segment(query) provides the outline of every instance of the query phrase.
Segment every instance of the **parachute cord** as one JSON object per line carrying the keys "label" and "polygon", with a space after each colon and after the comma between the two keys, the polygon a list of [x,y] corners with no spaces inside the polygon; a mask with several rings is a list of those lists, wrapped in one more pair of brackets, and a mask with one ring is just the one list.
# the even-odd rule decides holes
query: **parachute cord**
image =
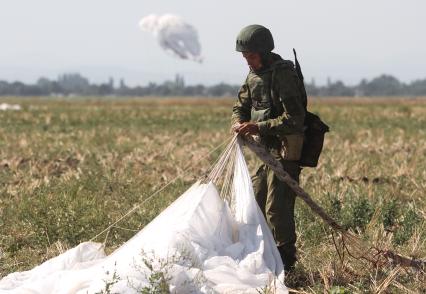
{"label": "parachute cord", "polygon": [[[136,205],[115,221],[99,233],[90,239],[89,241],[93,241],[101,235],[106,232],[108,232],[107,237],[108,237],[110,229],[114,227],[120,222],[141,207],[147,202],[166,188],[175,182],[185,174],[189,170],[193,168],[196,163],[206,158],[215,152],[219,149],[224,145],[230,141],[235,142],[236,140],[236,135],[232,135],[226,139],[221,143],[212,149],[212,150],[195,161],[192,161],[193,163],[184,168],[181,174],[177,176],[162,187],[156,191],[147,198],[140,203]],[[103,243],[105,245],[107,239],[106,237]]]}

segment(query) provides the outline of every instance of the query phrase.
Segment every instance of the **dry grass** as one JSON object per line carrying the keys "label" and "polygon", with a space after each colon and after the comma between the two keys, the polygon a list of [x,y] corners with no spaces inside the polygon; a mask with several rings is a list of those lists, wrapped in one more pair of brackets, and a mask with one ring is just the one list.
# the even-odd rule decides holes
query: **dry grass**
{"label": "dry grass", "polygon": [[[197,160],[229,136],[229,121],[232,103],[231,99],[204,99],[186,98],[162,99],[26,98],[8,98],[0,101],[22,104],[24,111],[0,113],[0,277],[13,271],[27,269],[91,237],[167,182],[183,172],[183,168],[193,162],[195,168],[110,232],[107,242],[108,250],[114,249],[144,226],[193,182],[201,174],[205,173],[219,152],[204,160]],[[331,132],[327,135],[325,148],[318,169],[304,169],[301,184],[333,217],[364,240],[366,245],[384,250],[390,249],[405,255],[420,258],[426,258],[426,199],[426,100],[319,98],[312,101],[311,106],[331,127]],[[338,293],[418,293],[426,291],[424,275],[383,262],[374,266],[364,260],[352,257],[339,246],[339,238],[335,234],[334,243],[332,232],[299,200],[296,213],[298,232],[299,263],[290,282],[297,291],[305,293],[316,293],[327,291]]]}

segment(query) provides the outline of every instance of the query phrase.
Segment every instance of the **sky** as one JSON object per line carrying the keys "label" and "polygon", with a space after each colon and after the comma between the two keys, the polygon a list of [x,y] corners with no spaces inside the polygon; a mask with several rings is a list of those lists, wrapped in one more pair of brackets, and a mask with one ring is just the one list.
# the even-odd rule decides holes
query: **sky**
{"label": "sky", "polygon": [[[316,84],[324,84],[329,77],[332,81],[341,80],[347,84],[356,84],[363,78],[370,79],[384,73],[392,75],[405,82],[426,78],[426,16],[426,1],[422,0],[268,0],[261,1],[245,0],[217,0],[213,1],[193,0],[120,0],[1,0],[0,19],[0,80],[12,81],[17,80],[32,83],[42,76],[54,79],[61,73],[78,72],[96,83],[105,82],[110,76],[117,80],[123,77],[128,85],[145,85],[149,82],[162,82],[179,74],[184,76],[187,84],[201,83],[210,85],[222,82],[238,84],[244,81],[248,68],[240,53],[235,52],[235,37],[242,28],[250,24],[262,24],[270,29],[274,37],[276,47],[274,51],[286,59],[293,59],[292,48],[296,48],[305,77],[308,81],[315,80]],[[204,59],[202,64],[177,59],[162,50],[153,36],[140,30],[138,24],[141,18],[152,13],[160,14],[169,13],[179,15],[198,30]]]}

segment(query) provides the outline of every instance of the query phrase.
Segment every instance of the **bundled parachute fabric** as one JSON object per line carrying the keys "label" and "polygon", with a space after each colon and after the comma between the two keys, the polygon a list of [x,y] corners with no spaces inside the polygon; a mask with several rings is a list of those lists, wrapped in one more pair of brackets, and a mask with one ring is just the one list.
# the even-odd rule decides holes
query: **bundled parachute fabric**
{"label": "bundled parachute fabric", "polygon": [[0,293],[136,293],[165,290],[174,293],[258,293],[267,288],[275,293],[288,293],[283,281],[284,277],[283,266],[272,235],[255,200],[250,177],[240,146],[234,138],[223,154],[207,179],[198,181],[143,229],[109,256],[105,256],[102,245],[94,242],[85,242],[48,261],[28,271],[13,273],[0,280]]}

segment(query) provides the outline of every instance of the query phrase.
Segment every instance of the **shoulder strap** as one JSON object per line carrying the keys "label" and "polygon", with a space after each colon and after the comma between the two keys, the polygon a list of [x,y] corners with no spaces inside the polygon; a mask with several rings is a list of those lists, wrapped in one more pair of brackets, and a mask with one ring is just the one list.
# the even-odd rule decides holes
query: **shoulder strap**
{"label": "shoulder strap", "polygon": [[[276,70],[279,65],[283,63],[280,62],[278,62],[272,65],[271,78],[269,85],[269,99],[271,106],[272,106],[276,109],[274,101],[274,83],[276,74]],[[280,96],[279,98],[282,104],[281,98]],[[275,110],[273,111],[275,112]]]}
{"label": "shoulder strap", "polygon": [[[293,47],[293,51],[295,60],[294,66],[291,61],[282,60],[275,63],[272,67],[271,79],[270,88],[270,99],[273,100],[273,94],[274,82],[277,69],[281,66],[291,66],[295,70],[298,77],[300,81],[300,87],[301,95],[302,93],[304,100],[303,102],[304,106],[306,112],[307,110],[307,94],[304,83],[304,78],[301,69],[300,63],[298,62],[296,50]],[[278,98],[281,100],[281,97]]]}
{"label": "shoulder strap", "polygon": [[[274,87],[274,83],[277,69],[281,67],[289,67],[294,68],[294,66],[292,62],[288,60],[282,60],[275,62],[272,66],[271,78],[270,87],[270,94],[271,100],[273,100],[272,98],[274,94],[274,90],[273,92]],[[281,98],[281,97],[279,97],[279,98],[282,103]],[[299,67],[300,69],[300,66]]]}

